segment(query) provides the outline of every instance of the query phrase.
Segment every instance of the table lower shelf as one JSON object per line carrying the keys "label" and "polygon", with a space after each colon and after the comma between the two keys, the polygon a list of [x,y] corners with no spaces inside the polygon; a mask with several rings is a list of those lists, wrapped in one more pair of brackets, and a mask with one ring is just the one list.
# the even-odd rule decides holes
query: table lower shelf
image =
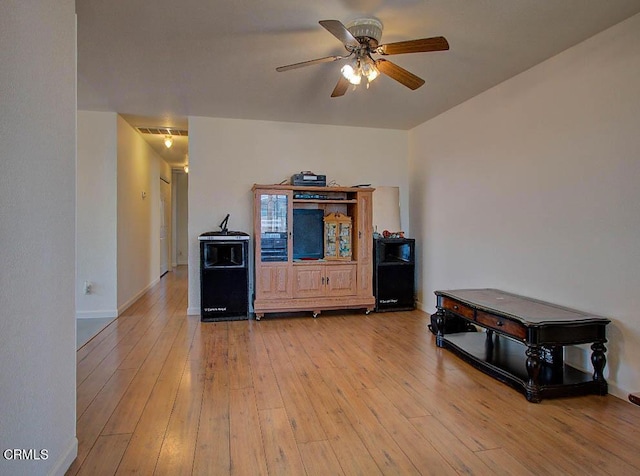
{"label": "table lower shelf", "polygon": [[530,385],[526,365],[526,346],[522,343],[496,333],[488,339],[488,332],[467,332],[461,333],[444,335],[442,346],[450,350],[475,367],[500,381],[509,385],[524,394],[530,402],[538,402],[543,398],[555,398],[590,394],[607,395],[607,382],[595,382],[591,374],[586,373],[562,362],[550,363],[542,362],[541,368],[537,385]]}

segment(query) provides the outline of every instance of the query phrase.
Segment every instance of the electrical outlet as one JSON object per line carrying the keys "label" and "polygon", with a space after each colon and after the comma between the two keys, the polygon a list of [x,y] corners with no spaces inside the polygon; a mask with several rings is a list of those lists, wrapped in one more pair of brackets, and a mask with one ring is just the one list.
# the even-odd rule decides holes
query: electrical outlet
{"label": "electrical outlet", "polygon": [[92,283],[89,281],[85,281],[84,284],[83,290],[85,295],[87,295],[91,294],[92,290]]}

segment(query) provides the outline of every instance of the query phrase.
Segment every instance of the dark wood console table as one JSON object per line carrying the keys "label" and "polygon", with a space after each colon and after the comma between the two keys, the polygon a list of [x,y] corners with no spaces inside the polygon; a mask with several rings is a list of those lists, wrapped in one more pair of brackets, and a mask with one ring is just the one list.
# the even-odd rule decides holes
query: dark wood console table
{"label": "dark wood console table", "polygon": [[[572,309],[494,289],[465,289],[461,290],[437,291],[436,340],[438,347],[447,348],[477,368],[522,392],[530,402],[539,402],[544,398],[562,397],[589,394],[607,395],[608,386],[603,374],[606,361],[606,327],[611,321],[603,317],[591,315]],[[563,346],[591,343],[593,374],[588,374],[565,364]],[[487,330],[484,332],[469,332],[450,334],[444,332],[447,319],[462,318]]]}

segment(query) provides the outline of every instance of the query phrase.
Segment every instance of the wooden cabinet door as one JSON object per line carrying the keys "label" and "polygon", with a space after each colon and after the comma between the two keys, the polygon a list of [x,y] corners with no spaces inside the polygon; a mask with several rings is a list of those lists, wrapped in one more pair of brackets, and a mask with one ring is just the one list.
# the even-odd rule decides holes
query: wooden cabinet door
{"label": "wooden cabinet door", "polygon": [[347,296],[356,294],[356,274],[357,270],[355,264],[346,264],[342,265],[335,265],[323,266],[319,265],[299,266],[294,266],[294,277],[293,294],[295,298],[309,298],[331,296]]}
{"label": "wooden cabinet door", "polygon": [[256,299],[263,299],[291,298],[293,294],[292,291],[291,272],[289,264],[277,265],[267,264],[264,264],[256,269]]}
{"label": "wooden cabinet door", "polygon": [[373,192],[358,192],[358,210],[357,225],[358,229],[357,244],[357,257],[358,269],[357,274],[358,278],[357,283],[357,294],[360,296],[366,296],[368,297],[373,295],[373,287],[372,283],[373,275],[373,261],[372,257],[373,249],[373,232],[372,215],[373,211],[372,206]]}
{"label": "wooden cabinet door", "polygon": [[284,190],[275,191],[263,189],[254,189],[254,229],[255,249],[255,262],[257,267],[274,263],[282,264],[291,262],[292,248],[292,192]]}
{"label": "wooden cabinet door", "polygon": [[372,192],[360,192],[358,195],[358,201],[357,220],[358,234],[357,238],[358,242],[358,253],[357,260],[372,260],[373,234],[373,226],[372,222],[373,218],[372,213],[373,212],[372,203],[373,196]]}
{"label": "wooden cabinet door", "polygon": [[345,265],[327,266],[325,268],[325,282],[328,296],[341,296],[356,295],[356,266],[353,264],[343,264]]}
{"label": "wooden cabinet door", "polygon": [[325,295],[325,285],[324,266],[312,265],[307,266],[294,266],[294,297],[299,298],[320,297]]}

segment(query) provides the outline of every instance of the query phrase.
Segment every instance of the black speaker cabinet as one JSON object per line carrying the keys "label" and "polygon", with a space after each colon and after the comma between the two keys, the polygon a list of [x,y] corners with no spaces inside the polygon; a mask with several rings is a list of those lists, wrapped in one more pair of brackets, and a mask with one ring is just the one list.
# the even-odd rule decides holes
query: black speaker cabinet
{"label": "black speaker cabinet", "polygon": [[214,321],[247,319],[249,311],[248,304],[248,269],[244,268],[226,269],[219,269],[203,270],[201,285],[202,289],[201,296],[201,317],[203,321]]}
{"label": "black speaker cabinet", "polygon": [[201,321],[219,321],[248,319],[249,313],[248,282],[248,241],[200,241],[201,254]]}
{"label": "black speaker cabinet", "polygon": [[374,240],[374,262],[373,287],[376,300],[375,310],[379,312],[388,311],[410,310],[415,309],[415,240],[406,238],[381,238]]}

